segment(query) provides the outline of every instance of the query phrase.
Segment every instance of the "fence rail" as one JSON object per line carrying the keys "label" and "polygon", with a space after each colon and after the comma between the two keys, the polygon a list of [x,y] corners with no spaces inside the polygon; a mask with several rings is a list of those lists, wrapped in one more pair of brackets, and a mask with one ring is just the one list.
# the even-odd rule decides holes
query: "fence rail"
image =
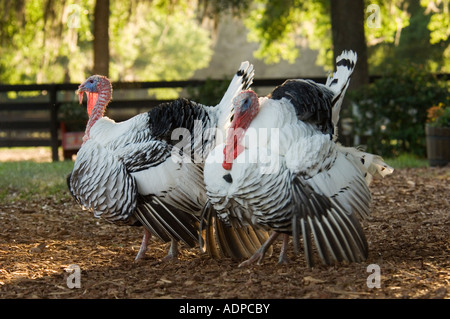
{"label": "fence rail", "polygon": [[[52,161],[59,161],[58,149],[61,144],[60,124],[58,118],[58,111],[61,105],[67,102],[57,98],[60,92],[69,91],[74,91],[78,88],[78,84],[67,83],[65,84],[45,84],[11,85],[0,84],[0,93],[11,92],[27,92],[34,91],[45,92],[47,97],[47,102],[16,102],[9,100],[5,102],[0,102],[0,120],[0,147],[31,146],[50,146],[52,150]],[[191,80],[187,81],[173,81],[167,82],[163,81],[147,82],[118,82],[112,83],[114,90],[158,89],[165,88],[178,88],[197,87],[205,84],[206,80]],[[143,100],[117,100],[113,99],[107,108],[116,110],[133,109],[144,109],[148,110],[155,106],[168,100],[145,99]],[[280,84],[286,79],[265,79],[261,80],[255,80],[253,87],[275,86]],[[21,117],[24,112],[36,112],[41,111],[46,112],[46,116],[38,119],[25,119]],[[315,78],[316,81],[324,82],[326,78]],[[40,132],[50,136],[51,137],[39,137]],[[13,133],[27,133],[24,137]],[[38,137],[30,137],[29,134],[38,135]]]}
{"label": "fence rail", "polygon": [[[68,102],[57,98],[60,92],[74,91],[78,88],[78,84],[67,83],[69,84],[41,84],[19,85],[10,85],[0,84],[0,93],[11,92],[26,92],[35,91],[46,92],[47,102],[37,102],[33,101],[25,102],[13,102],[12,100],[0,101],[0,147],[29,146],[50,146],[52,150],[52,161],[59,161],[58,149],[61,145],[60,130],[60,125],[58,117],[58,111],[61,104]],[[167,82],[163,81],[147,82],[118,82],[112,83],[114,90],[156,89],[165,88],[180,88],[197,87],[205,84],[207,80],[191,80],[187,81],[173,81]],[[115,110],[138,109],[144,109],[148,110],[157,105],[168,100],[161,100],[150,99],[140,100],[117,100],[113,99],[108,107]],[[251,88],[270,87],[274,87],[283,83],[287,79],[283,78],[275,78],[271,79],[255,79]],[[35,118],[23,118],[22,115],[28,112],[39,112],[45,113],[45,117]],[[38,136],[30,137],[26,135],[25,137],[15,136],[13,135],[19,131],[33,134]],[[325,83],[327,77],[308,77],[319,83]],[[375,80],[379,76],[371,76],[370,81]],[[444,74],[438,77],[449,76]],[[40,133],[48,137],[42,137]],[[212,80],[219,82],[223,80]]]}

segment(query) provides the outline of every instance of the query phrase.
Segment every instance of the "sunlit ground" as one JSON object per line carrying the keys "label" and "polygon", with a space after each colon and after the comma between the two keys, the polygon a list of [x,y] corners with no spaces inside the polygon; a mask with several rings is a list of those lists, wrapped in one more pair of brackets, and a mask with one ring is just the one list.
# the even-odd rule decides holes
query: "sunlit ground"
{"label": "sunlit ground", "polygon": [[[179,261],[172,263],[163,262],[168,246],[154,238],[143,262],[133,263],[142,237],[142,229],[135,227],[121,227],[93,218],[92,214],[83,210],[73,201],[67,189],[65,178],[74,165],[70,161],[51,163],[51,149],[44,148],[0,148],[0,226],[0,299],[5,298],[426,298],[449,298],[448,225],[450,168],[400,168],[387,178],[374,180],[371,189],[373,197],[372,216],[363,224],[370,247],[368,260],[362,263],[306,269],[303,253],[296,257],[289,251],[293,263],[283,266],[277,265],[278,242],[273,257],[268,256],[263,265],[247,268],[238,268],[236,262],[229,260],[215,261],[200,253],[197,248],[190,249],[182,248]],[[77,264],[81,270],[81,289],[68,289],[66,267]],[[381,272],[381,288],[368,288],[366,267],[371,264],[379,265]],[[399,157],[399,166],[411,162]]]}
{"label": "sunlit ground", "polygon": [[[29,161],[31,160],[37,162],[52,162],[52,153],[50,147],[13,147],[11,148],[0,148],[0,162],[21,161]],[[62,150],[60,147],[59,152],[59,156],[60,160],[63,160],[62,154]]]}

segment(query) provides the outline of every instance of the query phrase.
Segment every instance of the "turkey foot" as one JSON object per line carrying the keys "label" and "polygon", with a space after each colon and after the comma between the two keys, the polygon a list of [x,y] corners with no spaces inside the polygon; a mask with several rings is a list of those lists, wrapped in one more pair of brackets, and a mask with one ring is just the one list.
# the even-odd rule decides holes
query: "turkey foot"
{"label": "turkey foot", "polygon": [[267,250],[273,243],[278,237],[281,233],[273,232],[267,240],[255,253],[255,254],[245,261],[241,263],[238,267],[243,267],[248,266],[257,262],[258,265],[260,265],[264,257]]}
{"label": "turkey foot", "polygon": [[289,235],[287,234],[283,234],[283,241],[279,258],[279,260],[278,264],[288,264],[290,261],[288,257],[287,256],[287,251],[289,239]]}
{"label": "turkey foot", "polygon": [[161,260],[166,261],[170,261],[177,260],[178,258],[178,244],[176,240],[172,239],[168,254]]}

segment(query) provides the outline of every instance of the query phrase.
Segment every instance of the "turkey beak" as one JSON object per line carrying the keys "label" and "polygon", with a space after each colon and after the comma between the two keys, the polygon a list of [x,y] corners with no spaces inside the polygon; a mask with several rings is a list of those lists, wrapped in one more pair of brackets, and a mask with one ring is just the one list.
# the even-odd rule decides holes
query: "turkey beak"
{"label": "turkey beak", "polygon": [[81,105],[83,101],[83,93],[85,92],[85,88],[82,86],[80,86],[78,90],[75,92],[78,94],[79,102]]}

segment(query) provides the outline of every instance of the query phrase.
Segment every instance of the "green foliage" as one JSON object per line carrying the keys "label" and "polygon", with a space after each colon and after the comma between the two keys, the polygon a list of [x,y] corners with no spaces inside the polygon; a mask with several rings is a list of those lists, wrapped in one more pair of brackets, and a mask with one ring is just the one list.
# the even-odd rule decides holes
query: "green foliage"
{"label": "green foliage", "polygon": [[[448,41],[450,29],[449,1],[417,0],[364,0],[365,10],[365,32],[366,40],[369,50],[369,64],[372,72],[378,72],[385,68],[386,60],[391,63],[396,59],[407,59],[416,63],[422,63],[432,67],[435,72],[447,72],[450,68],[450,47]],[[329,0],[310,1],[290,0],[255,0],[244,22],[249,31],[247,40],[259,43],[259,48],[254,53],[255,57],[269,64],[285,60],[293,63],[299,54],[299,49],[307,39],[308,48],[319,51],[316,63],[332,71],[334,65],[330,15],[331,9]],[[434,10],[425,10],[425,7],[435,3]]]}
{"label": "green foliage", "polygon": [[[201,27],[201,23],[208,18],[215,19],[215,29],[221,14],[230,13],[240,16],[248,30],[248,40],[260,44],[254,55],[268,63],[276,63],[285,60],[292,63],[299,55],[299,48],[306,46],[319,52],[316,63],[330,70],[334,70],[333,51],[330,16],[331,12],[330,0],[305,1],[297,0],[227,0],[199,1],[181,0],[163,1],[110,0],[110,74],[113,81],[139,81],[188,79],[195,70],[208,66],[212,53],[211,31]],[[24,0],[16,1],[0,0],[0,83],[82,82],[92,71],[93,25],[95,0],[74,0],[58,1]],[[450,68],[450,27],[449,0],[364,0],[366,11],[365,33],[369,50],[370,73],[377,73],[383,70],[387,62],[392,63],[396,59],[405,59],[426,65],[434,72],[448,72]],[[368,26],[376,13],[380,18],[380,26]],[[168,89],[164,96],[175,97],[179,92]],[[379,12],[371,11],[370,6],[379,8]]]}
{"label": "green foliage", "polygon": [[[450,62],[448,58],[450,57],[450,42],[447,38],[445,41],[436,42],[432,40],[432,32],[429,30],[430,22],[438,13],[432,12],[428,12],[426,8],[420,5],[419,0],[403,1],[402,13],[407,19],[407,24],[400,23],[397,30],[392,30],[394,35],[393,41],[384,41],[377,43],[380,40],[385,40],[381,37],[372,39],[368,38],[369,48],[369,64],[371,73],[380,73],[385,69],[386,65],[395,63],[400,59],[405,62],[423,64],[433,72],[448,72],[450,69]],[[444,33],[449,28],[444,24],[435,27]],[[395,19],[388,19],[393,21],[395,26]],[[387,13],[382,13],[383,18]]]}
{"label": "green foliage", "polygon": [[307,38],[310,49],[319,50],[318,64],[330,66],[331,68],[333,55],[331,41],[329,2],[325,0],[315,1],[283,0],[256,0],[253,10],[249,12],[248,17],[243,21],[249,30],[248,41],[257,42],[261,45],[254,54],[256,58],[262,59],[269,64],[277,63],[282,59],[286,60],[293,64],[299,53],[297,45],[303,40]]}
{"label": "green foliage", "polygon": [[[260,47],[255,53],[256,57],[262,59],[267,63],[276,63],[283,59],[292,63],[298,56],[298,43],[303,39],[307,39],[309,48],[318,51],[317,64],[332,70],[333,66],[333,59],[331,25],[331,15],[330,1],[325,0],[313,1],[285,0],[258,0],[254,9],[249,14],[245,24],[249,30],[248,40],[260,43]],[[405,9],[407,0],[396,0],[384,1],[365,0],[366,9],[369,5],[378,5],[380,11],[375,13],[381,15],[380,25],[376,27],[368,27],[366,22],[365,30],[368,46],[380,43],[393,43],[399,35],[397,31],[409,25],[409,16]],[[370,20],[374,12],[367,10],[365,19]]]}
{"label": "green foliage", "polygon": [[[11,1],[0,1],[0,15],[6,18],[0,26],[0,39],[1,43],[0,52],[0,82],[15,84],[22,83],[63,82],[68,75],[73,76],[84,77],[84,71],[90,67],[89,59],[86,58],[86,52],[90,50],[89,44],[92,40],[91,23],[93,14],[88,11],[94,5],[94,0],[68,1],[49,2],[37,0],[18,1],[14,7]],[[79,17],[79,28],[69,28],[69,22],[74,16]],[[75,13],[74,8],[81,8]]]}
{"label": "green foliage", "polygon": [[382,78],[367,86],[349,93],[350,98],[355,102],[354,111],[355,134],[362,136],[371,135],[367,143],[368,151],[388,157],[394,157],[404,153],[410,153],[419,156],[424,156],[426,151],[424,127],[427,117],[427,109],[441,102],[448,105],[449,99],[449,88],[448,81],[440,81],[434,76],[419,66],[399,64],[395,67],[388,69]]}
{"label": "green foliage", "polygon": [[421,0],[420,3],[423,7],[427,8],[427,11],[434,11],[431,17],[429,22],[428,27],[431,33],[430,43],[434,44],[441,41],[445,41],[449,38],[450,34],[450,1],[446,0],[442,1],[428,0]]}
{"label": "green foliage", "polygon": [[207,79],[204,85],[193,87],[188,87],[187,89],[188,97],[193,100],[204,105],[210,106],[214,106],[218,104],[225,93],[229,85],[230,79],[218,80]]}
{"label": "green foliage", "polygon": [[435,125],[438,127],[449,127],[450,129],[450,107],[447,106],[444,110],[443,114],[437,120]]}
{"label": "green foliage", "polygon": [[[370,1],[365,0],[366,14],[366,26],[365,31],[366,35],[366,39],[368,46],[371,46],[381,42],[386,43],[394,43],[399,40],[402,29],[406,27],[410,24],[410,19],[411,15],[408,11],[408,7],[410,0],[368,0]],[[380,24],[379,26],[370,25],[370,23],[377,13],[379,14]],[[374,10],[370,11],[370,5],[377,5],[379,9],[379,13]]]}
{"label": "green foliage", "polygon": [[295,38],[293,35],[296,25],[294,18],[297,10],[294,10],[298,7],[295,0],[285,0],[263,1],[255,1],[257,5],[255,10],[251,11],[248,18],[244,21],[250,32],[247,38],[251,41],[260,42],[260,47],[255,53],[256,58],[264,59],[267,63],[278,63],[280,59],[284,59],[293,62],[298,54],[295,48]]}
{"label": "green foliage", "polygon": [[63,103],[59,108],[59,120],[65,123],[67,131],[84,131],[85,129],[88,118],[87,109],[78,103],[74,102],[72,103]]}
{"label": "green foliage", "polygon": [[201,0],[197,2],[197,10],[201,19],[206,17],[210,18],[215,19],[220,15],[230,13],[235,16],[241,16],[248,11],[252,0]]}
{"label": "green foliage", "polygon": [[[95,0],[44,1],[40,0],[23,0],[14,5],[8,0],[0,0],[0,15],[6,19],[0,23],[0,82],[15,84],[15,83],[80,82],[91,74],[93,65],[93,25]],[[187,0],[169,1],[157,1],[111,0],[110,15],[110,49],[111,53],[110,76],[113,81],[187,80],[198,69],[207,66],[212,55],[210,33],[199,25],[194,6]]]}
{"label": "green foliage", "polygon": [[433,106],[427,110],[427,124],[434,127],[446,127],[450,128],[450,106],[445,106],[443,102]]}
{"label": "green foliage", "polygon": [[[194,11],[188,7],[183,10],[170,10],[159,2],[150,3],[129,1],[113,1],[112,14],[110,18],[111,28],[110,48],[111,52],[111,58],[110,75],[113,80],[131,81],[176,80],[186,79],[192,76],[195,70],[207,66],[212,55],[211,42],[208,31],[200,27],[196,21]],[[180,9],[183,1],[179,2]]]}

